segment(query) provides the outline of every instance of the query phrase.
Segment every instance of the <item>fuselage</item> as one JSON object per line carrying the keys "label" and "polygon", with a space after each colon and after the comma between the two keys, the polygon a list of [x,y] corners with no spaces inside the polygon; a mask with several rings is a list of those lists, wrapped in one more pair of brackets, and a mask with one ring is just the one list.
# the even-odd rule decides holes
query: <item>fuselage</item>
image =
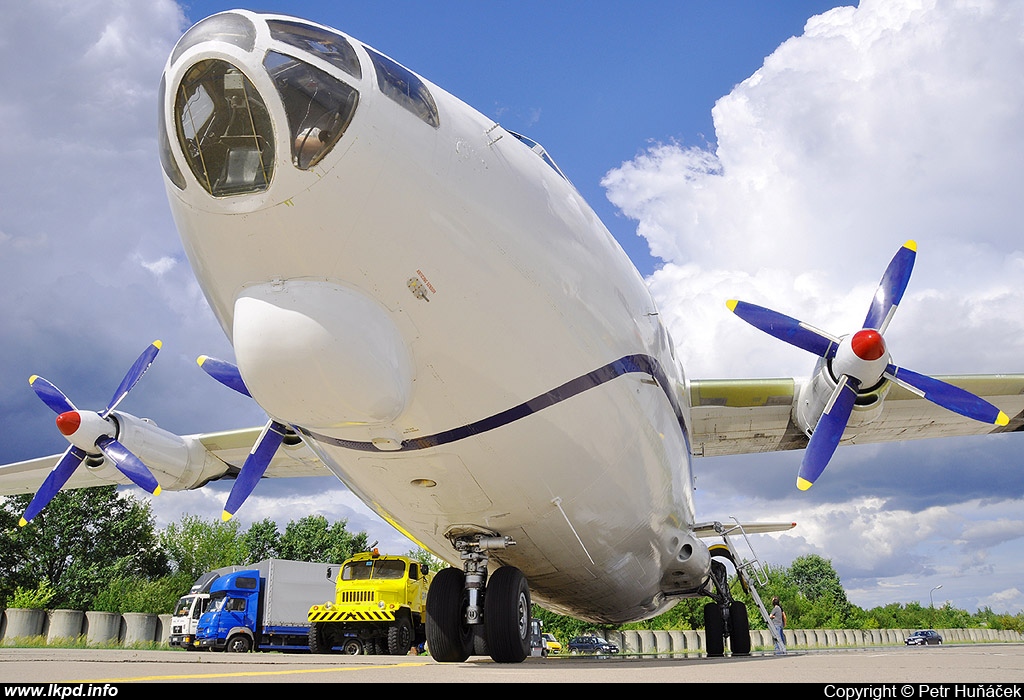
{"label": "fuselage", "polygon": [[459,563],[448,538],[466,532],[501,534],[517,543],[494,557],[525,572],[536,600],[552,610],[599,622],[619,623],[658,614],[678,596],[697,592],[707,576],[707,549],[689,532],[694,519],[683,373],[643,279],[602,223],[538,145],[507,130],[449,94],[351,37],[295,18],[238,11],[203,20],[183,37],[166,65],[161,111],[162,153],[170,205],[189,260],[214,313],[233,344],[239,370],[252,396],[271,417],[292,427],[348,487],[387,520],[438,556]]}

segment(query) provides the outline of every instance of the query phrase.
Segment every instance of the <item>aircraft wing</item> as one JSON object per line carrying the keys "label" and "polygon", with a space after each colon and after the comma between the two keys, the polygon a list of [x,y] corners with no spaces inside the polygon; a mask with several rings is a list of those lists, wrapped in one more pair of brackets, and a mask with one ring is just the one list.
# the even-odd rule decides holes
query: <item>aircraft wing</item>
{"label": "aircraft wing", "polygon": [[[793,409],[800,385],[796,379],[692,380],[689,384],[691,407],[691,449],[694,456],[705,457],[800,449],[807,447],[808,438],[793,420]],[[1024,430],[1024,374],[1007,375],[957,375],[935,377],[990,401],[1010,417],[1008,426],[996,426],[967,418],[939,406],[895,384],[890,389],[879,414],[874,420],[860,425],[851,420],[839,443],[843,445],[872,443],[952,436],[980,435]]]}
{"label": "aircraft wing", "polygon": [[[165,490],[181,490],[199,487],[211,480],[235,477],[262,431],[262,427],[185,436],[182,439],[190,452],[201,455],[201,479],[170,484],[161,478]],[[12,495],[36,492],[47,475],[62,456],[59,454],[0,466],[0,495]],[[330,472],[309,448],[300,442],[294,445],[286,445],[277,451],[263,477],[279,477],[330,476]],[[98,468],[88,468],[83,466],[73,473],[64,488],[69,489],[132,483],[117,470],[105,465]]]}

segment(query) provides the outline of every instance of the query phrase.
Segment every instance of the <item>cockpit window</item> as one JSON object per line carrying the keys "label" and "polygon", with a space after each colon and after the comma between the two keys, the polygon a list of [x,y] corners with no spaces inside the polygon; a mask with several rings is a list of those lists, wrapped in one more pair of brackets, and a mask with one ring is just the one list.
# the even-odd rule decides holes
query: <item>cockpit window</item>
{"label": "cockpit window", "polygon": [[374,65],[379,87],[383,93],[433,127],[439,127],[439,117],[435,102],[425,84],[413,73],[399,64],[367,47],[365,47]]}
{"label": "cockpit window", "polygon": [[158,136],[161,164],[167,176],[178,189],[184,190],[186,186],[186,181],[172,156],[170,142],[167,135],[166,122],[164,114],[166,87],[166,77],[162,76],[160,84],[158,107]]}
{"label": "cockpit window", "polygon": [[256,35],[255,27],[247,17],[233,13],[221,13],[202,20],[189,29],[179,40],[172,53],[171,63],[175,63],[185,51],[199,43],[214,40],[227,42],[249,52],[254,48]]}
{"label": "cockpit window", "polygon": [[538,143],[532,139],[523,135],[506,129],[508,133],[527,146],[556,172],[560,176],[568,182],[568,179],[543,147]]}
{"label": "cockpit window", "polygon": [[284,42],[290,45],[307,51],[358,79],[362,77],[361,68],[357,55],[347,39],[340,35],[318,27],[298,22],[279,20],[268,20],[267,23],[273,39]]}
{"label": "cockpit window", "polygon": [[208,59],[193,65],[186,73],[177,89],[174,111],[178,140],[193,174],[206,190],[216,197],[256,192],[267,189],[273,173],[275,151],[272,124],[265,103],[251,82],[236,66],[218,59]]}
{"label": "cockpit window", "polygon": [[272,79],[284,105],[288,120],[293,164],[300,169],[308,169],[320,161],[337,143],[351,123],[358,101],[358,90],[301,60],[269,50],[264,60],[264,66]]}

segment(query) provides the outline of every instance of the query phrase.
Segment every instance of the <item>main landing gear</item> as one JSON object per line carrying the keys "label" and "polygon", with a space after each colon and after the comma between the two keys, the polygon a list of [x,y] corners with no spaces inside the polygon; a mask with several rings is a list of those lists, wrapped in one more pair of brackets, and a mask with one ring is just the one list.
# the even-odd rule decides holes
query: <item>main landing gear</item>
{"label": "main landing gear", "polygon": [[463,560],[463,570],[452,568],[443,569],[434,576],[426,601],[426,630],[427,646],[433,658],[442,662],[463,662],[471,655],[489,655],[497,663],[521,663],[530,652],[531,598],[526,578],[518,568],[503,565],[488,576],[489,551],[502,550],[516,543],[512,538],[474,534],[449,538]]}

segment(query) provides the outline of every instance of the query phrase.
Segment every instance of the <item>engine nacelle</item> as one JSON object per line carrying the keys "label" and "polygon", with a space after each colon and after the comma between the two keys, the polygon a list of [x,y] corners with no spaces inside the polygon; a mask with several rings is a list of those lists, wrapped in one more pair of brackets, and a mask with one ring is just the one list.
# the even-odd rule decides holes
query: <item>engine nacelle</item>
{"label": "engine nacelle", "polygon": [[[831,362],[822,358],[816,364],[813,374],[809,380],[802,384],[793,411],[793,418],[799,428],[809,437],[812,433],[838,383],[838,379],[833,372]],[[868,424],[879,416],[886,396],[892,383],[884,377],[871,387],[863,387],[858,391],[853,411],[847,426],[854,427]]]}
{"label": "engine nacelle", "polygon": [[[118,429],[116,439],[143,462],[152,472],[163,490],[175,491],[196,488],[227,473],[230,467],[207,450],[197,438],[183,437],[162,429],[149,419],[139,418],[130,414],[114,411],[108,417],[115,421]],[[83,464],[90,473],[111,482],[130,483],[112,464],[101,455],[90,453]]]}

